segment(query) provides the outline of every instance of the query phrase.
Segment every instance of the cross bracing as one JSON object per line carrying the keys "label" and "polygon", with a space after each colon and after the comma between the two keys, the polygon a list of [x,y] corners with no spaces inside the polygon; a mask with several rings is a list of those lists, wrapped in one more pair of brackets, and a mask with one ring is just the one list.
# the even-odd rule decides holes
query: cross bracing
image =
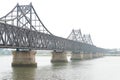
{"label": "cross bracing", "polygon": [[83,42],[82,34],[80,29],[78,30],[74,30],[74,28],[68,37],[68,39],[75,41],[82,42]]}
{"label": "cross bracing", "polygon": [[83,36],[83,40],[85,43],[93,45],[93,44],[90,34],[86,35],[85,33]]}
{"label": "cross bracing", "polygon": [[[15,48],[26,49],[30,49],[43,50],[41,49],[48,50],[66,50],[76,52],[80,52],[82,51],[87,53],[92,52],[96,53],[96,52],[100,51],[104,51],[104,49],[96,47],[96,46],[86,43],[82,43],[83,39],[81,39],[82,35],[77,35],[77,37],[74,39],[79,38],[78,40],[80,41],[76,41],[67,39],[56,36],[55,36],[47,29],[38,16],[35,10],[32,5],[33,4],[25,5],[21,5],[17,4],[9,13],[1,18],[0,19],[0,48]],[[80,29],[76,34],[78,33],[81,34],[81,33]]]}
{"label": "cross bracing", "polygon": [[36,31],[49,34],[53,34],[51,33],[49,33],[51,32],[47,29],[38,16],[33,6],[32,7],[32,3],[28,4],[30,5],[21,5],[17,4],[10,12],[1,18],[0,19],[1,22],[3,23],[12,25],[23,28]]}
{"label": "cross bracing", "polygon": [[74,41],[85,43],[88,44],[93,45],[93,44],[90,34],[86,35],[85,33],[83,36],[80,29],[76,30],[73,29],[69,36],[66,38]]}

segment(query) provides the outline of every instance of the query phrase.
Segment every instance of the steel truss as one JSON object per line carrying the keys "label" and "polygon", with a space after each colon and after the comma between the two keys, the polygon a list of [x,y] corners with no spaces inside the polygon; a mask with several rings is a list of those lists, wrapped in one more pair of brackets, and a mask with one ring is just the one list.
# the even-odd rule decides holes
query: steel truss
{"label": "steel truss", "polygon": [[74,41],[85,43],[88,44],[93,45],[93,44],[90,34],[86,35],[87,34],[82,35],[80,28],[79,30],[75,30],[73,29],[69,36],[66,38]]}
{"label": "steel truss", "polygon": [[[55,36],[49,31],[48,30],[44,25],[38,16],[36,12],[31,3],[29,4],[31,5],[21,5],[17,4],[8,14],[1,18],[0,19],[0,48],[15,48],[26,49],[30,49],[43,50],[41,49],[48,50],[67,50],[75,52],[80,52],[82,51],[87,53],[91,52],[95,52],[93,53],[104,51],[104,49],[96,47],[96,46],[86,43],[80,42],[84,40],[80,39],[79,39],[80,41],[79,42]],[[80,38],[79,34],[77,38]],[[77,32],[80,34],[81,34],[81,32]]]}
{"label": "steel truss", "polygon": [[0,19],[1,22],[3,23],[12,25],[23,28],[36,31],[49,34],[53,34],[51,33],[49,33],[51,32],[47,29],[38,16],[33,6],[32,7],[32,3],[28,4],[30,5],[21,5],[17,4],[9,13],[1,18]]}
{"label": "steel truss", "polygon": [[83,42],[88,44],[93,45],[93,44],[90,34],[86,35],[85,33],[83,36]]}

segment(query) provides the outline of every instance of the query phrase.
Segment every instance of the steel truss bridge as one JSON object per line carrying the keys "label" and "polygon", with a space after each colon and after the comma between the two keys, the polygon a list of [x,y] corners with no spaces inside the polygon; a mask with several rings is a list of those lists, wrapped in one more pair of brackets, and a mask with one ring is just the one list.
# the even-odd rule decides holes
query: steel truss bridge
{"label": "steel truss bridge", "polygon": [[68,38],[63,38],[53,35],[45,26],[42,22],[37,14],[37,13],[31,3],[28,5],[21,5],[17,4],[9,13],[4,16],[0,18],[0,48],[8,48],[27,49],[44,50],[66,50],[76,52],[84,52],[88,53],[90,52],[94,53],[99,52],[105,52],[105,49],[97,47],[95,45],[94,46],[90,37],[90,35],[86,37],[85,36],[81,36],[81,31],[79,30],[77,31],[73,30],[71,34],[70,34]]}

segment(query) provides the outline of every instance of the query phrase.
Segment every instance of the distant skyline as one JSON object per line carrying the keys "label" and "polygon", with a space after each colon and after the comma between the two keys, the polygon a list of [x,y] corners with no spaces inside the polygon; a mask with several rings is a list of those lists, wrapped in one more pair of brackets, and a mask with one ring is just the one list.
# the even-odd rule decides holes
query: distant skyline
{"label": "distant skyline", "polygon": [[0,5],[0,17],[4,16],[5,15],[18,3],[22,5],[28,5],[31,1],[38,15],[48,30],[55,35],[60,37],[67,38],[70,33],[71,33],[72,29],[81,29],[83,35],[84,34],[90,34],[94,45],[104,48],[120,48],[120,1],[118,0],[1,0]]}

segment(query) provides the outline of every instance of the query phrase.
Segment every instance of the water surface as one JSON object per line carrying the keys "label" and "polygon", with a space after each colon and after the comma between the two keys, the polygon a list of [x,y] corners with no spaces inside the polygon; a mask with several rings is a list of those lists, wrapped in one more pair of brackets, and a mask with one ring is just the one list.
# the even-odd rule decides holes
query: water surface
{"label": "water surface", "polygon": [[13,56],[0,56],[0,80],[120,80],[120,57],[118,56],[112,56],[100,58],[88,60],[80,61],[70,61],[70,59],[68,63],[56,63],[52,64],[51,61],[50,63],[51,57],[47,56],[36,56],[36,60],[38,64],[38,67],[36,68],[29,68],[23,67],[21,68],[17,67],[15,68],[11,67],[12,57]]}

